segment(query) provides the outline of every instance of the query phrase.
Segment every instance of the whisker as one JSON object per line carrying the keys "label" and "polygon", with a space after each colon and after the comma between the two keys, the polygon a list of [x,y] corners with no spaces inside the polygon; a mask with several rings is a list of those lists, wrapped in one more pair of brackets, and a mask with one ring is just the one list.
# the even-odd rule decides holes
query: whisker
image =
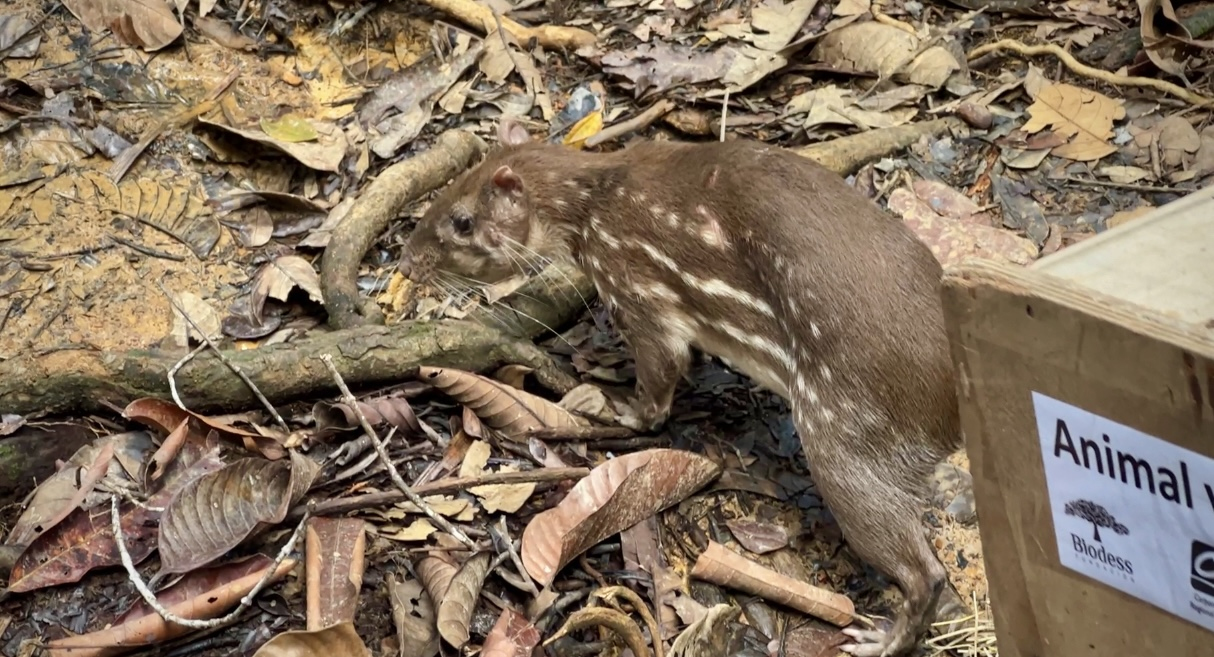
{"label": "whisker", "polygon": [[[536,252],[532,249],[512,238],[506,237],[506,243],[523,250],[532,254],[543,263],[547,267],[553,264],[553,260]],[[558,267],[553,267],[557,273],[579,297],[583,306],[590,311],[590,305],[587,300],[581,293],[576,286],[570,276]]]}
{"label": "whisker", "polygon": [[576,353],[584,357],[586,356],[579,349],[560,333],[547,324],[528,314],[511,306],[501,306],[500,309],[504,311],[507,310],[515,313],[538,324],[556,337]]}
{"label": "whisker", "polygon": [[[465,276],[454,274],[449,275],[456,276],[472,290],[473,285],[484,287],[490,287],[492,284]],[[510,294],[533,300],[537,303],[544,303],[542,300],[534,296],[516,290]]]}

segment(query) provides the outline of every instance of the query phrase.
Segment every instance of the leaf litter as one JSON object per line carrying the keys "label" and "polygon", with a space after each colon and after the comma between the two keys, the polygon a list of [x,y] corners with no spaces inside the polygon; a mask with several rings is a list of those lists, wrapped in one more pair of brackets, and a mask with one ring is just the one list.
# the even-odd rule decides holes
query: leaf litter
{"label": "leaf litter", "polygon": [[[443,126],[488,135],[501,114],[522,115],[568,147],[592,149],[618,125],[660,108],[631,130],[713,137],[724,131],[796,148],[847,135],[918,126],[955,113],[973,129],[925,135],[847,172],[850,180],[914,229],[945,264],[973,254],[1020,265],[1120,224],[1207,182],[1214,171],[1214,134],[1207,108],[1186,109],[1172,82],[1209,94],[1199,69],[1211,41],[1167,1],[1057,3],[1031,16],[972,14],[918,3],[808,0],[724,3],[607,1],[561,18],[558,6],[495,11],[452,0],[425,2],[438,11],[424,17],[407,8],[372,9],[378,30],[363,16],[336,19],[291,4],[265,14],[224,0],[187,3],[76,2],[51,15],[23,0],[0,15],[0,153],[0,250],[9,261],[0,278],[0,355],[6,359],[77,343],[112,352],[160,347],[183,355],[205,335],[246,350],[306,339],[332,304],[321,274],[325,251],[357,204],[360,190],[394,160],[425,152]],[[732,535],[725,572],[696,581],[720,593],[744,591],[773,573],[857,601],[856,609],[891,609],[894,598],[847,555],[788,444],[795,444],[781,407],[717,365],[704,366],[677,401],[671,432],[659,439],[585,434],[608,404],[603,388],[631,381],[633,366],[599,313],[543,345],[587,381],[561,400],[533,390],[530,370],[470,371],[441,362],[416,370],[422,386],[400,395],[404,372],[385,373],[354,405],[338,399],[283,401],[289,432],[259,409],[228,417],[186,410],[165,398],[118,397],[94,444],[72,455],[5,524],[7,544],[23,551],[9,575],[10,607],[64,611],[32,628],[0,629],[6,640],[41,638],[151,645],[193,630],[107,605],[88,615],[96,633],[65,639],[71,604],[56,605],[57,585],[84,581],[84,600],[112,600],[91,583],[93,572],[122,567],[109,517],[109,498],[120,489],[119,524],[131,561],[182,577],[157,595],[188,618],[216,618],[235,608],[264,573],[272,585],[300,563],[271,559],[311,506],[374,499],[396,491],[355,410],[367,417],[410,486],[450,486],[418,500],[350,508],[340,530],[317,520],[296,547],[319,580],[274,589],[308,596],[307,621],[261,645],[258,654],[367,654],[367,645],[428,657],[444,642],[494,655],[526,655],[560,630],[553,613],[625,581],[647,596],[673,654],[692,654],[716,636],[763,633],[764,618],[790,614],[771,590],[754,600],[716,604],[680,584],[703,555],[705,518]],[[464,317],[522,294],[526,278],[480,292],[484,298],[389,304],[390,271],[405,227],[381,230],[359,269],[359,288],[402,320]],[[940,494],[928,512],[934,543],[962,594],[990,617],[970,494],[961,486]],[[967,56],[961,43],[988,47],[994,33],[1036,44],[1095,49],[1125,25],[1149,47],[1128,55],[1125,71],[1160,78],[1145,88],[1112,66],[1093,72],[1047,61],[1053,52],[1000,45],[1024,57]],[[829,655],[839,642],[837,628],[810,619],[784,638],[794,654]],[[638,628],[626,612],[591,601],[585,617]],[[36,418],[5,414],[3,435],[20,436]],[[377,596],[361,586],[364,570],[388,577],[387,591]],[[452,536],[443,519],[480,538],[475,552]],[[813,576],[788,558],[818,554]],[[309,364],[274,376],[315,376],[324,370]],[[190,595],[213,601],[205,609],[179,606]],[[113,162],[138,153],[119,177]],[[224,517],[204,518],[209,498]],[[400,214],[419,217],[425,199]],[[559,646],[589,637],[573,630]]]}

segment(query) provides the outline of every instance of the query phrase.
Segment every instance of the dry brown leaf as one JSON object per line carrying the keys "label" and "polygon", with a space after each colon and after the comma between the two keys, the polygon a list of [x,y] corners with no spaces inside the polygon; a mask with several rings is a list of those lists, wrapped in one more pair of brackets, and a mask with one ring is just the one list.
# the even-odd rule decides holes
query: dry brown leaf
{"label": "dry brown leaf", "polygon": [[206,474],[185,485],[167,506],[162,517],[158,545],[162,562],[162,571],[168,573],[182,573],[204,565],[228,552],[262,525],[278,523],[284,518],[290,506],[304,495],[319,467],[308,458],[292,451],[290,463],[252,458],[240,459],[218,471]]}
{"label": "dry brown leaf", "polygon": [[639,96],[647,92],[659,93],[679,84],[694,84],[721,79],[733,65],[738,53],[733,49],[725,46],[711,51],[681,46],[673,46],[664,42],[641,44],[630,50],[609,52],[600,57],[604,72],[630,79],[636,86],[635,95]]}
{"label": "dry brown leaf", "polygon": [[255,276],[251,296],[250,309],[254,316],[260,317],[267,297],[285,302],[291,291],[297,286],[306,292],[313,301],[323,304],[323,299],[319,276],[308,261],[300,256],[292,255],[285,255],[265,264]]}
{"label": "dry brown leaf", "polygon": [[1117,148],[1106,141],[1113,136],[1113,121],[1125,118],[1125,110],[1122,103],[1094,91],[1063,83],[1054,83],[1041,89],[1034,103],[1028,108],[1031,118],[1022,129],[1026,132],[1035,133],[1051,126],[1057,133],[1071,138],[1069,143],[1052,148],[1053,155],[1079,161],[1093,161],[1115,152]]}
{"label": "dry brown leaf", "polygon": [[524,389],[525,376],[535,370],[533,368],[519,364],[508,364],[495,371],[492,377],[495,379],[520,390]]}
{"label": "dry brown leaf", "polygon": [[355,621],[363,578],[366,536],[365,521],[357,518],[336,517],[332,518],[314,517],[309,519],[305,535],[307,616],[307,629],[314,631],[344,621]]}
{"label": "dry brown leaf", "polygon": [[242,438],[246,448],[259,452],[268,459],[279,459],[286,454],[281,445],[275,440],[190,411],[183,410],[170,401],[154,398],[142,398],[131,402],[122,412],[125,417],[159,429],[166,434],[173,432],[185,418],[189,417],[214,430],[220,435]]}
{"label": "dry brown leaf", "polygon": [[546,427],[584,426],[586,422],[574,416],[550,401],[485,377],[473,373],[449,368],[421,367],[418,374],[419,379],[432,385],[462,404],[472,409],[485,424],[513,440],[525,440],[525,433],[532,429]]}
{"label": "dry brown leaf", "polygon": [[752,43],[757,48],[767,51],[777,51],[785,47],[796,35],[813,10],[819,0],[793,0],[786,4],[780,2],[758,4],[751,9],[751,25],[748,27],[742,24],[721,25],[719,31],[725,35]]}
{"label": "dry brown leaf", "polygon": [[432,600],[440,601],[445,597],[453,578],[457,571],[457,566],[444,558],[439,556],[427,556],[419,561],[416,566],[416,574]]}
{"label": "dry brown leaf", "polygon": [[829,85],[802,93],[790,100],[785,109],[786,113],[793,114],[807,113],[803,127],[809,129],[817,125],[830,124],[855,125],[866,129],[886,128],[902,125],[911,121],[918,112],[917,108],[912,107],[879,111],[864,109],[856,105],[856,98],[851,91],[835,85]]}
{"label": "dry brown leaf", "polygon": [[[37,488],[29,505],[19,518],[4,542],[8,545],[27,545],[39,536],[57,525],[79,506],[92,491],[96,483],[104,477],[114,457],[116,440],[122,440],[124,433],[81,448],[72,456],[72,463],[61,469]],[[84,468],[84,462],[74,463],[89,458],[91,454],[90,463]]]}
{"label": "dry brown leaf", "polygon": [[530,657],[541,638],[538,630],[526,617],[510,608],[505,608],[492,629],[486,637],[481,652],[481,657]]}
{"label": "dry brown leaf", "polygon": [[522,539],[521,558],[529,574],[543,586],[547,586],[559,571],[575,557],[605,539],[687,498],[720,474],[720,467],[706,458],[691,452],[671,449],[651,449],[613,458],[593,469],[589,475],[577,483],[557,506],[535,516],[525,529]]}
{"label": "dry brown leaf", "polygon": [[[254,556],[190,573],[156,595],[157,601],[166,609],[181,618],[201,620],[219,617],[238,604],[273,566],[273,560],[263,555]],[[77,635],[48,642],[50,657],[105,657],[116,654],[123,648],[154,645],[194,631],[188,627],[168,622],[141,599],[136,604],[110,624],[95,632]],[[287,557],[268,580],[272,585],[286,575],[298,562]]]}
{"label": "dry brown leaf", "polygon": [[[523,506],[535,490],[536,483],[525,483],[523,484],[500,484],[471,487],[467,490],[481,499],[481,503],[485,510],[491,513],[498,512],[513,513]],[[486,466],[490,453],[490,445],[483,441],[474,441],[469,447],[460,468],[458,476],[462,478],[478,476],[487,472]],[[518,469],[508,465],[502,465],[498,472],[514,472]]]}
{"label": "dry brown leaf", "polygon": [[165,0],[64,0],[64,6],[92,32],[98,34],[111,30],[131,45],[139,46],[149,52],[159,50],[176,40],[184,29]]}
{"label": "dry brown leaf", "polygon": [[[1168,33],[1191,38],[1191,36],[1178,19],[1172,6],[1170,0],[1136,0],[1140,15],[1140,31],[1143,48],[1149,58],[1160,70],[1178,77],[1184,78],[1184,65],[1174,59],[1179,44],[1164,37]],[[1159,20],[1158,13],[1163,13],[1164,20]]]}
{"label": "dry brown leaf", "polygon": [[409,525],[403,528],[389,527],[383,527],[377,533],[382,537],[391,540],[406,542],[416,542],[423,541],[429,538],[438,529],[425,517],[416,519]]}
{"label": "dry brown leaf", "polygon": [[440,636],[457,650],[462,648],[470,639],[470,621],[491,562],[492,555],[486,551],[469,558],[453,576],[438,608],[437,625]]}
{"label": "dry brown leaf", "polygon": [[811,59],[843,69],[877,74],[885,79],[894,79],[939,89],[960,66],[954,56],[941,46],[933,46],[916,55],[921,42],[916,37],[896,27],[872,20],[853,23],[827,33],[818,41],[810,55]]}
{"label": "dry brown leaf", "polygon": [[731,533],[744,548],[756,554],[765,554],[789,546],[790,538],[788,529],[784,524],[776,522],[766,522],[751,518],[736,518],[726,520],[726,525]]}
{"label": "dry brown leaf", "polygon": [[[408,399],[404,397],[384,397],[358,402],[359,408],[369,423],[374,427],[385,423],[402,430],[405,438],[428,436],[434,433],[432,429],[417,418]],[[360,430],[360,420],[350,405],[344,402],[321,401],[314,404],[312,411],[316,426],[316,438],[324,438],[342,431]]]}
{"label": "dry brown leaf", "polygon": [[347,621],[317,631],[297,630],[284,632],[272,638],[254,653],[254,657],[371,657],[372,654],[360,637],[351,622]]}
{"label": "dry brown leaf", "polygon": [[[174,344],[179,347],[187,346],[189,338],[199,342],[204,341],[198,330],[194,329],[195,325],[204,332],[206,338],[214,340],[221,336],[222,330],[220,313],[204,299],[193,293],[186,291],[174,295],[176,303],[173,307],[173,322],[170,336]],[[187,321],[179,310],[178,306],[183,310],[191,321]]]}
{"label": "dry brown leaf", "polygon": [[389,575],[387,579],[388,590],[400,651],[400,657],[434,657],[440,649],[440,639],[436,626],[436,612],[431,598],[419,581],[407,577],[403,583],[398,584],[393,576]]}
{"label": "dry brown leaf", "polygon": [[294,142],[275,139],[260,130],[246,130],[203,119],[198,119],[198,124],[246,139],[284,153],[305,166],[321,171],[337,173],[345,156],[348,146],[346,135],[337,125],[328,122],[313,121],[311,126],[317,130],[318,138],[314,141]]}

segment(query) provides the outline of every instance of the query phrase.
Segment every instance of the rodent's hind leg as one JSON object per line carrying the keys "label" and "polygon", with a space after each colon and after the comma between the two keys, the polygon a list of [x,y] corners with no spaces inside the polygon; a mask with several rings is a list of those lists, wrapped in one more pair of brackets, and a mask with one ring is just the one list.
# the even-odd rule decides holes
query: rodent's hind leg
{"label": "rodent's hind leg", "polygon": [[891,435],[878,435],[888,428],[858,427],[850,435],[820,427],[816,436],[803,431],[804,422],[797,421],[813,481],[853,552],[897,583],[903,595],[903,604],[891,631],[845,630],[855,641],[839,648],[857,657],[898,657],[909,653],[935,620],[938,603],[950,587],[944,567],[929,543],[920,518],[925,501],[915,494],[916,464],[901,462],[906,453],[893,454],[879,447],[891,444]]}
{"label": "rodent's hind leg", "polygon": [[674,395],[678,382],[689,370],[692,359],[690,344],[666,333],[656,326],[648,326],[641,330],[630,327],[629,335],[634,336],[629,342],[634,356],[637,382],[634,396],[630,399],[631,408],[622,411],[618,420],[623,426],[642,432],[656,432],[663,426],[669,417]]}

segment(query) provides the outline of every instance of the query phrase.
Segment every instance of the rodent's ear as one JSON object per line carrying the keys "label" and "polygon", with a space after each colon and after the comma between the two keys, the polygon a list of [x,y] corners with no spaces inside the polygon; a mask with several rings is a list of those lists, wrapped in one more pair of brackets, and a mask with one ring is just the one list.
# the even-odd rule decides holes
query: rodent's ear
{"label": "rodent's ear", "polygon": [[498,128],[498,140],[501,145],[510,146],[520,145],[529,142],[531,139],[529,134],[523,125],[514,117],[503,116],[499,121]]}
{"label": "rodent's ear", "polygon": [[516,196],[522,193],[523,187],[523,180],[507,165],[501,165],[494,173],[492,177],[492,183],[497,190]]}

